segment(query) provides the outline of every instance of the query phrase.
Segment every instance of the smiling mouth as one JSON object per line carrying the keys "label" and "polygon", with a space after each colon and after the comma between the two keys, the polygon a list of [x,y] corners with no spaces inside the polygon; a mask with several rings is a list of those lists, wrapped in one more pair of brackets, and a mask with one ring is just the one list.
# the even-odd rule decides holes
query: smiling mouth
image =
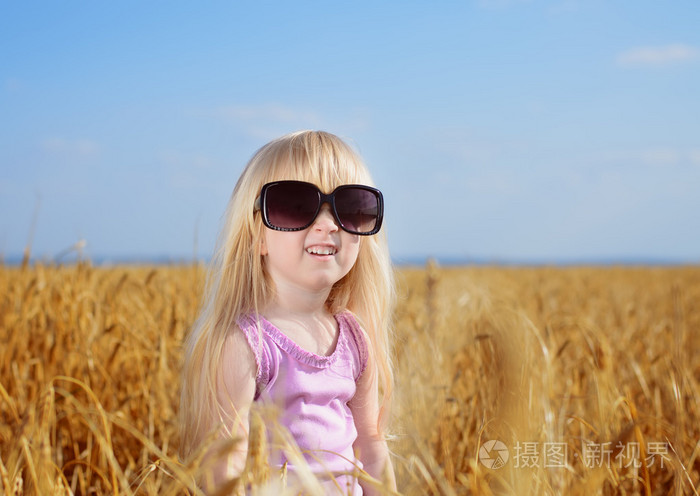
{"label": "smiling mouth", "polygon": [[306,252],[313,255],[334,255],[337,253],[337,249],[333,247],[323,247],[316,246],[312,247],[306,248]]}

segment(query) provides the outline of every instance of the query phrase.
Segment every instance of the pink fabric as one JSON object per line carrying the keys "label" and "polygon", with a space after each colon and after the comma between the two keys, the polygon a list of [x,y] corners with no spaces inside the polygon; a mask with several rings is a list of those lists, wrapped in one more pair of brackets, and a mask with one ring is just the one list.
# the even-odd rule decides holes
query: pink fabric
{"label": "pink fabric", "polygon": [[[328,356],[316,355],[301,348],[263,317],[256,318],[252,316],[241,318],[238,322],[254,352],[258,368],[255,400],[277,405],[281,411],[279,420],[288,430],[300,448],[310,466],[320,479],[327,478],[329,473],[334,474],[334,480],[327,481],[326,487],[330,492],[337,486],[342,494],[362,495],[362,491],[354,476],[345,474],[355,472],[363,466],[354,456],[353,446],[357,433],[348,403],[355,394],[357,381],[365,369],[367,362],[367,349],[363,334],[355,318],[348,311],[335,316],[339,329],[339,336],[335,350]],[[272,451],[270,463],[280,467],[287,461],[283,453]],[[294,474],[294,468],[287,465],[288,474]],[[258,321],[262,332],[262,343],[258,329]]]}

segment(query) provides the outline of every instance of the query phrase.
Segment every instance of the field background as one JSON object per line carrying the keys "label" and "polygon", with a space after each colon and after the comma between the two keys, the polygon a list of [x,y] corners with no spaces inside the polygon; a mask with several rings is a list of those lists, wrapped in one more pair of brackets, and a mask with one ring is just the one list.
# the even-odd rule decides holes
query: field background
{"label": "field background", "polygon": [[[431,263],[427,267],[398,269],[399,302],[396,314],[396,381],[391,444],[401,494],[698,494],[700,487],[700,267],[573,267],[569,268],[439,267]],[[42,266],[0,267],[0,494],[193,494],[195,465],[177,462],[177,414],[181,343],[196,314],[204,278],[202,266],[99,268],[85,263],[63,267]],[[479,449],[489,440],[500,440],[508,447],[510,458],[502,469],[490,469],[478,460]],[[557,446],[566,452],[557,467],[545,464],[545,447]],[[600,447],[601,458],[590,458],[591,448]]]}

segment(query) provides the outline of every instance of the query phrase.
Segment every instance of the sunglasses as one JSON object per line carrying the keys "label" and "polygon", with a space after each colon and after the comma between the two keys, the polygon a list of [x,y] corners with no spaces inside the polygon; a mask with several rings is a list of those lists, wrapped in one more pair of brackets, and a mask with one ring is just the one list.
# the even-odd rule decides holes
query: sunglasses
{"label": "sunglasses", "polygon": [[255,210],[261,210],[264,225],[271,229],[281,231],[301,231],[311,226],[318,215],[324,202],[329,204],[333,216],[340,228],[349,233],[360,235],[371,235],[377,233],[380,229],[383,217],[383,194],[377,189],[362,185],[341,185],[329,194],[324,194],[314,184],[298,181],[276,181],[264,185],[255,203]]}

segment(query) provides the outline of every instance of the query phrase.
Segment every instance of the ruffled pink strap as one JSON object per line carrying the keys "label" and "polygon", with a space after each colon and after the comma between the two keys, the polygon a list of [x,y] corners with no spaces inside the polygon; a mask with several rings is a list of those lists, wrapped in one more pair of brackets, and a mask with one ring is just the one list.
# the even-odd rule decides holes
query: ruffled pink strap
{"label": "ruffled pink strap", "polygon": [[345,327],[347,329],[349,337],[348,342],[349,346],[354,346],[360,361],[360,369],[355,378],[355,382],[359,379],[367,367],[368,357],[368,350],[366,336],[359,323],[352,313],[347,311],[337,315],[339,319],[346,324]]}
{"label": "ruffled pink strap", "polygon": [[257,400],[260,395],[269,383],[270,369],[269,355],[264,346],[264,341],[262,337],[263,329],[262,330],[263,323],[251,316],[242,316],[237,323],[241,330],[242,330],[249,345],[254,354],[257,369],[256,380],[256,388],[255,399]]}

